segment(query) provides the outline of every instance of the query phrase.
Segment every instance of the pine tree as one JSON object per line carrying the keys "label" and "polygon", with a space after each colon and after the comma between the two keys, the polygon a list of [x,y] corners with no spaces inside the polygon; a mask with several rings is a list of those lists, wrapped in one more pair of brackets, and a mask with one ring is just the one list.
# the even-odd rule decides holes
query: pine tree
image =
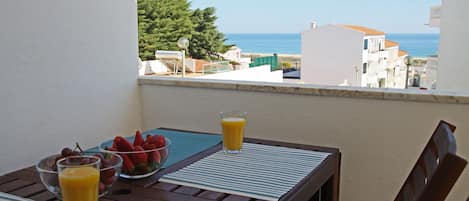
{"label": "pine tree", "polygon": [[217,19],[215,15],[216,9],[212,7],[210,7],[203,9],[195,9],[192,13],[191,18],[194,25],[194,30],[192,33],[192,37],[189,50],[190,55],[194,58],[201,59],[209,59],[217,56],[217,53],[220,52],[226,51],[224,44],[225,39],[224,34],[218,31],[215,23]]}
{"label": "pine tree", "polygon": [[193,25],[191,19],[190,5],[187,0],[138,0],[139,40],[139,47],[140,57],[144,60],[150,60],[155,58],[154,55],[156,50],[178,50],[177,42],[180,37],[184,37],[191,38],[191,33],[193,29]]}

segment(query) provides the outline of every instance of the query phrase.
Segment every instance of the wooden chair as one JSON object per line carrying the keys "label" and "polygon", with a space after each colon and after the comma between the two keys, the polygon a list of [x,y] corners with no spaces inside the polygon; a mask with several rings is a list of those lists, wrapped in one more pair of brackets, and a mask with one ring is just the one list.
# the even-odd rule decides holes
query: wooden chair
{"label": "wooden chair", "polygon": [[456,155],[456,142],[453,133],[455,131],[456,127],[446,122],[441,121],[423,151],[401,189],[394,201],[444,201],[447,196],[467,164],[467,161]]}

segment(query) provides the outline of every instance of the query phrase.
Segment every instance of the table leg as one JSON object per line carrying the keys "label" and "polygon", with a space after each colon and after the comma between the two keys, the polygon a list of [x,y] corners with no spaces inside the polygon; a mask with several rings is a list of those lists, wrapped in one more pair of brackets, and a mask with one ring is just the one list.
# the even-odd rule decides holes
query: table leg
{"label": "table leg", "polygon": [[319,201],[339,201],[339,197],[340,177],[340,155],[337,155],[337,159],[335,163],[334,172],[333,176],[330,178],[328,180],[322,187],[320,191]]}

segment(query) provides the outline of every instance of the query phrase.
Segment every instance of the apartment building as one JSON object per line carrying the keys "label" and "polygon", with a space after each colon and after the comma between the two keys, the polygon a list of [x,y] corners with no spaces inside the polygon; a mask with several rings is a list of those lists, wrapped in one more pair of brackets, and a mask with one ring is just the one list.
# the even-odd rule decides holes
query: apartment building
{"label": "apartment building", "polygon": [[405,88],[406,77],[406,73],[408,70],[407,66],[404,61],[406,56],[408,56],[408,52],[399,49],[399,43],[389,40],[385,40],[385,51],[388,52],[388,56],[386,59],[387,64],[385,68],[386,78],[386,88]]}
{"label": "apartment building", "polygon": [[330,25],[318,26],[313,22],[310,29],[302,33],[302,65],[301,77],[303,82],[308,83],[326,85],[341,85],[358,86],[376,88],[405,88],[405,71],[401,72],[405,65],[403,65],[404,52],[400,52],[398,44],[390,41],[386,44],[385,32],[361,26],[351,25]]}

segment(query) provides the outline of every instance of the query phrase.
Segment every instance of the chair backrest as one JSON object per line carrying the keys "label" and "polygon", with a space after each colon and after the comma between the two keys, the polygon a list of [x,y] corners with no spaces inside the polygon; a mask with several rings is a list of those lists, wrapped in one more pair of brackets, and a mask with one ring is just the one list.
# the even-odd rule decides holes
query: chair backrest
{"label": "chair backrest", "polygon": [[453,133],[455,131],[456,127],[444,121],[441,121],[423,151],[400,190],[394,201],[444,201],[448,194],[467,164],[465,160],[456,155],[456,142]]}

